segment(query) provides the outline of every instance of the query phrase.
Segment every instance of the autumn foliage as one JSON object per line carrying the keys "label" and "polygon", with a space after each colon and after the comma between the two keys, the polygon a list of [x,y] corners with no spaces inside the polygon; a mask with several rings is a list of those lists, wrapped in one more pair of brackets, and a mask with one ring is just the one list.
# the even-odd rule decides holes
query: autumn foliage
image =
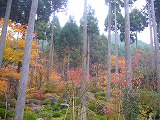
{"label": "autumn foliage", "polygon": [[[23,61],[24,48],[25,44],[26,29],[27,25],[22,25],[14,22],[10,20],[8,24],[9,26],[6,38],[4,53],[3,57],[3,61],[1,70],[0,79],[1,85],[4,85],[1,87],[3,90],[7,90],[2,88],[7,88],[7,86],[9,87],[13,86],[12,83],[10,83],[11,80],[18,81],[19,81],[20,77],[20,71]],[[36,60],[39,56],[38,49],[38,45],[36,39],[34,39],[32,45],[31,61],[31,65],[33,64],[34,66],[38,65],[37,61]],[[4,18],[0,19],[0,28],[3,26]],[[0,33],[1,33],[1,29],[0,29]],[[3,87],[4,86],[6,87]]]}
{"label": "autumn foliage", "polygon": [[[60,60],[57,56],[56,51],[54,54],[53,66],[50,66],[49,49],[42,50],[42,45],[37,38],[38,34],[34,31],[34,38],[33,38],[31,54],[30,59],[30,65],[28,81],[27,94],[27,99],[31,99],[42,100],[47,96],[47,98],[55,95],[59,99],[60,97],[65,98],[67,93],[68,100],[69,98],[73,105],[75,101],[78,103],[81,88],[82,80],[82,69],[79,65],[72,67],[74,66],[69,65],[68,56],[64,54],[64,59]],[[116,56],[112,55],[111,58],[111,99],[109,102],[105,97],[106,88],[107,84],[107,63],[90,63],[90,76],[87,76],[87,85],[86,85],[88,97],[92,97],[87,101],[88,103],[94,101],[92,104],[100,105],[104,103],[102,111],[104,116],[108,119],[113,118],[118,118],[123,119],[122,111],[124,106],[123,105],[123,101],[127,100],[125,94],[129,95],[125,90],[127,86],[126,77],[126,62],[124,57],[118,56],[118,73],[115,73],[116,60]],[[23,25],[14,22],[10,20],[6,39],[5,44],[2,67],[0,73],[0,98],[4,96],[7,93],[11,93],[10,96],[16,98],[19,81],[20,79],[21,69],[23,62],[24,49],[26,41],[25,42],[27,24]],[[131,102],[136,103],[142,104],[143,110],[137,110],[140,115],[147,116],[147,112],[152,110],[153,104],[153,100],[149,101],[152,105],[147,106],[143,104],[143,98],[149,99],[150,95],[154,96],[154,92],[157,88],[157,81],[154,75],[154,71],[151,67],[151,54],[143,50],[139,49],[135,49],[132,55],[132,62],[131,66],[132,70],[132,86],[133,92],[130,96],[131,98],[135,96],[134,100],[130,102],[130,101],[125,105],[130,105]],[[2,18],[0,21],[0,35],[3,25],[4,19]],[[98,107],[94,107],[96,114],[100,114],[97,112]],[[136,91],[140,95],[139,99],[136,95]],[[149,90],[153,91],[150,93],[146,92]],[[99,96],[95,97],[98,92]],[[148,103],[146,99],[144,103]],[[75,97],[74,99],[71,97]]]}

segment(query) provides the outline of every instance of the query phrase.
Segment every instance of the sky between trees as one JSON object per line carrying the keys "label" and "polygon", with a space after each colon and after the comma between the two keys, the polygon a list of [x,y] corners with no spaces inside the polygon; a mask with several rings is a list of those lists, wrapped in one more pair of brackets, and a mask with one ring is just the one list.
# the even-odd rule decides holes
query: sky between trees
{"label": "sky between trees", "polygon": [[[65,26],[64,25],[67,21],[68,20],[70,15],[74,16],[77,23],[79,26],[80,20],[81,16],[82,17],[84,9],[83,11],[83,1],[81,0],[68,0],[69,2],[67,9],[67,11],[62,13],[58,13],[57,15],[58,15],[61,26]],[[105,25],[104,27],[104,22],[106,17],[108,13],[108,6],[105,5],[105,0],[88,0],[88,5],[91,5],[94,10],[95,8],[95,11],[96,15],[94,15],[98,18],[99,24],[98,22],[101,35],[103,32],[106,36],[107,34],[108,33],[104,31]],[[150,43],[149,34],[149,28],[145,28],[144,32],[138,33],[138,39],[143,41],[149,44]],[[145,0],[137,0],[137,1],[133,7],[134,9],[135,7],[139,9],[143,7],[142,6],[146,4]],[[124,11],[121,12],[124,13]]]}

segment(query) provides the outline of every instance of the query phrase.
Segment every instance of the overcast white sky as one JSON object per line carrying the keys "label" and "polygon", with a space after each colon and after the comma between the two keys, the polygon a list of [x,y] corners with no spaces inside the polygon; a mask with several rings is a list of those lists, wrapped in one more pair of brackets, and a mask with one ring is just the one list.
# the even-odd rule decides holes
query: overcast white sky
{"label": "overcast white sky", "polygon": [[[68,0],[69,2],[67,9],[68,8],[67,12],[64,13],[60,13],[56,14],[58,15],[61,26],[63,27],[64,25],[67,21],[70,15],[74,16],[77,23],[79,26],[79,22],[82,16],[83,16],[83,12],[84,8],[83,6],[84,0]],[[107,33],[104,30],[105,26],[104,28],[104,22],[106,17],[108,13],[108,8],[105,4],[105,0],[88,0],[88,5],[91,5],[92,7],[95,11],[96,15],[95,15],[97,18],[99,22],[99,27],[101,35],[103,32],[106,36]],[[149,28],[146,28],[144,31],[138,34],[138,39],[143,41],[147,43],[150,43],[149,36]],[[141,6],[146,4],[145,0],[137,0],[136,4],[133,6],[139,9],[143,7]]]}

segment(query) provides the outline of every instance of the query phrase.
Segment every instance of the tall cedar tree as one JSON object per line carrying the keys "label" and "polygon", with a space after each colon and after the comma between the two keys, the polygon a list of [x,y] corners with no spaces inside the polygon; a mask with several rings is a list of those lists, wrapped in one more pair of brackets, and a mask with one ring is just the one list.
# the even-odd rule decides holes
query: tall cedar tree
{"label": "tall cedar tree", "polygon": [[1,37],[0,42],[0,52],[1,50],[0,55],[0,72],[1,70],[2,62],[4,50],[5,43],[7,31],[9,18],[11,9],[12,1],[13,0],[8,0],[7,3],[6,11],[5,16],[5,20],[3,25]]}
{"label": "tall cedar tree", "polygon": [[118,39],[117,26],[117,9],[116,11],[117,7],[117,4],[115,0],[115,12],[114,10],[115,14],[115,51],[116,61],[115,70],[117,74],[118,72]]}
{"label": "tall cedar tree", "polygon": [[[87,33],[88,37],[87,42],[87,54],[88,52],[87,57],[87,75],[89,79],[89,77],[90,73],[89,75],[90,67],[90,57],[91,53],[90,53],[91,51],[90,50],[92,46],[91,47],[91,42],[92,42],[94,38],[92,37],[99,35],[98,21],[96,17],[95,16],[95,10],[90,6],[88,7],[87,16]],[[80,24],[80,29],[84,28],[83,27],[83,19],[81,19]]]}
{"label": "tall cedar tree", "polygon": [[51,72],[53,68],[53,63],[54,49],[54,22],[55,12],[64,11],[65,10],[67,6],[68,0],[49,0],[49,2],[50,2],[52,7],[51,8],[53,16],[53,19],[51,25],[51,35],[50,44],[49,59],[47,73],[47,82],[49,82],[50,71]]}
{"label": "tall cedar tree", "polygon": [[[154,53],[153,38],[153,30],[152,21],[151,8],[150,0],[146,0],[146,3],[148,3],[148,7],[147,5],[148,9],[147,10],[149,19],[149,23],[147,24],[149,24],[150,34],[150,43],[151,53]],[[154,54],[151,54],[152,58],[151,56],[151,61],[152,69],[155,69],[155,63]]]}
{"label": "tall cedar tree", "polygon": [[108,55],[107,68],[108,66],[107,75],[107,80],[108,82],[107,83],[106,96],[109,101],[110,99],[110,90],[111,76],[111,0],[109,0],[108,3],[109,3],[108,18]]}
{"label": "tall cedar tree", "polygon": [[51,4],[52,7],[51,7],[53,18],[51,26],[52,26],[51,29],[51,34],[50,47],[50,51],[49,56],[50,54],[49,58],[50,56],[50,63],[51,69],[53,67],[53,63],[54,49],[54,22],[55,12],[64,11],[65,10],[67,6],[68,0],[49,0]]}
{"label": "tall cedar tree", "polygon": [[151,5],[152,19],[153,26],[154,36],[155,50],[155,58],[156,72],[158,85],[157,89],[158,87],[158,92],[160,92],[160,61],[159,46],[158,41],[157,28],[155,16],[154,3],[154,2],[155,1],[151,0]]}
{"label": "tall cedar tree", "polygon": [[138,45],[137,40],[138,42],[137,33],[143,31],[145,28],[146,27],[148,26],[147,22],[145,21],[147,21],[145,16],[141,13],[142,12],[137,9],[133,9],[131,13],[130,14],[130,29],[132,33],[135,33],[134,37],[135,36],[136,45],[136,49]]}
{"label": "tall cedar tree", "polygon": [[87,70],[86,72],[87,57],[87,0],[84,0],[84,14],[83,18],[84,16],[83,31],[83,46],[82,61],[82,86],[81,84],[82,91],[82,95],[81,106],[82,104],[81,108],[80,119],[83,120],[87,120],[87,115],[86,111],[87,113],[86,104],[87,106],[86,101],[86,74]]}
{"label": "tall cedar tree", "polygon": [[131,80],[132,82],[132,77],[131,73],[132,75],[131,68],[131,59],[130,44],[130,24],[129,9],[129,0],[125,0],[125,47],[126,55],[125,54],[126,61],[126,71],[127,71],[126,75],[126,79],[128,87],[131,89],[132,87]]}
{"label": "tall cedar tree", "polygon": [[31,10],[30,13],[28,25],[26,39],[26,43],[24,51],[26,52],[24,52],[23,61],[22,70],[20,80],[19,90],[18,94],[18,98],[16,104],[15,115],[14,120],[23,120],[24,109],[25,105],[26,97],[26,91],[27,87],[28,75],[30,63],[31,45],[32,47],[33,34],[34,30],[35,18],[37,10],[38,4],[38,0],[32,0]]}

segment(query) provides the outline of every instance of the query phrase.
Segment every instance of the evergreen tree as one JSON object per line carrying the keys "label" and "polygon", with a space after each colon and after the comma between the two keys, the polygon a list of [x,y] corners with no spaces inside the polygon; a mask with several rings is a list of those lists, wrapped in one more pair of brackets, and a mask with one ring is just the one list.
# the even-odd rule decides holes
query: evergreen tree
{"label": "evergreen tree", "polygon": [[138,38],[137,37],[137,33],[143,31],[145,27],[147,27],[148,26],[146,21],[147,21],[145,16],[137,9],[133,9],[131,13],[130,14],[130,28],[132,35],[134,33],[136,41],[136,49],[137,47],[137,42]]}

